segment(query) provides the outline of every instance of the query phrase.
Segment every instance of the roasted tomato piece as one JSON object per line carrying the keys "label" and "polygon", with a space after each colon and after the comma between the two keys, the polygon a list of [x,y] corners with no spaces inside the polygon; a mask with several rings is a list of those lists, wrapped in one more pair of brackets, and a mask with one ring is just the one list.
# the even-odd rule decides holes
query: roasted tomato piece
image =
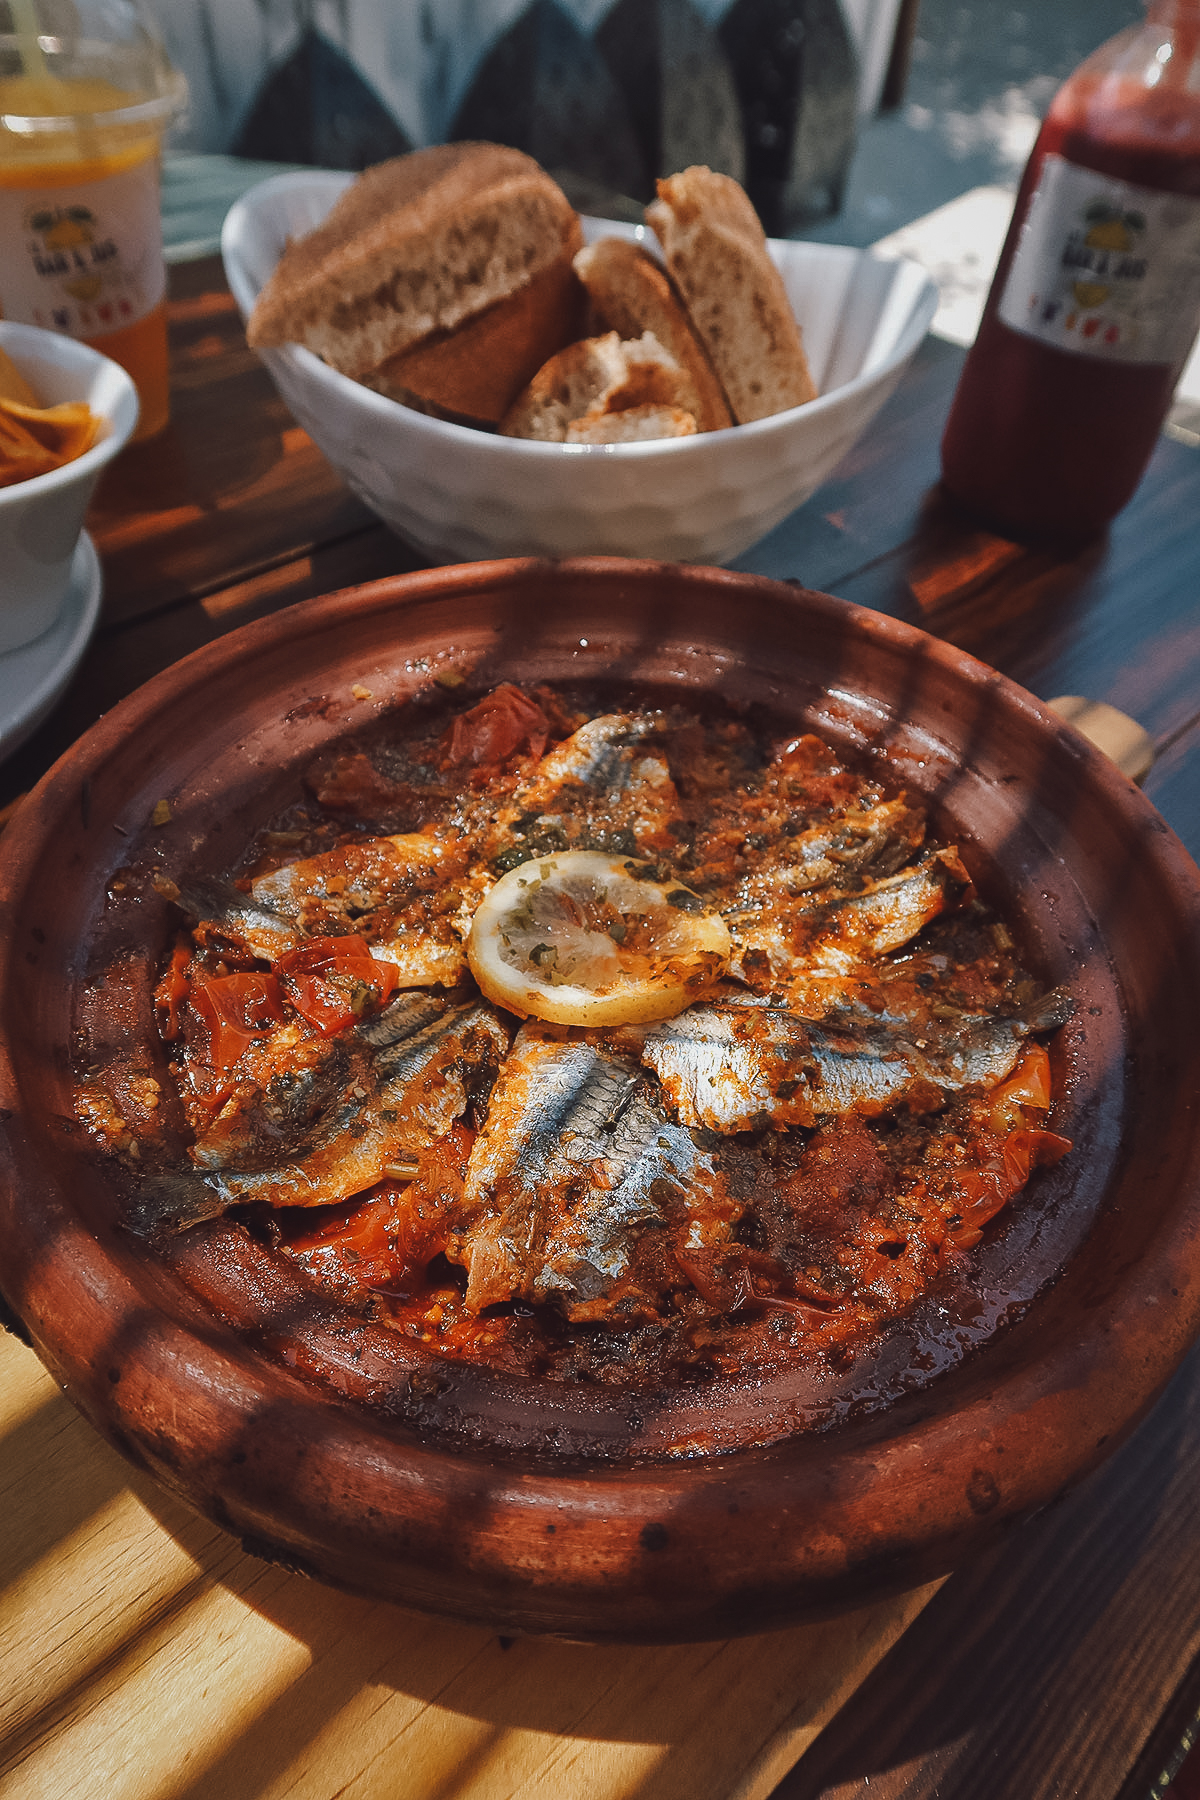
{"label": "roasted tomato piece", "polygon": [[394,964],[373,958],[366,940],[355,935],[315,939],[278,959],[275,966],[294,1009],[322,1035],[333,1035],[386,1002],[396,990],[400,974]]}
{"label": "roasted tomato piece", "polygon": [[445,760],[451,765],[470,763],[483,772],[496,768],[524,746],[535,759],[542,755],[551,729],[549,720],[540,705],[512,684],[503,684],[453,721],[444,746]]}
{"label": "roasted tomato piece", "polygon": [[279,982],[273,974],[262,970],[222,975],[197,974],[191,981],[189,993],[190,1003],[205,1023],[209,1034],[209,1060],[213,1067],[224,1068],[234,1064],[251,1041],[283,1019],[283,1001]]}
{"label": "roasted tomato piece", "polygon": [[1052,1095],[1049,1053],[1039,1044],[1026,1047],[1016,1068],[1009,1078],[993,1090],[990,1096],[989,1123],[994,1131],[1011,1130],[1027,1122],[1023,1108],[1030,1107],[1044,1113],[1049,1107]]}
{"label": "roasted tomato piece", "polygon": [[1024,1187],[1034,1166],[1054,1164],[1072,1148],[1070,1140],[1048,1130],[1020,1127],[1007,1134],[997,1150],[974,1167],[964,1169],[955,1176],[954,1187],[962,1203],[958,1222],[948,1233],[949,1240],[959,1249],[970,1249],[979,1241],[984,1225],[1002,1209],[1014,1195]]}
{"label": "roasted tomato piece", "polygon": [[155,988],[154,1001],[160,1032],[165,1041],[173,1041],[178,1037],[180,1026],[180,1009],[189,996],[188,969],[193,952],[191,943],[185,938],[180,938],[175,945],[170,964]]}

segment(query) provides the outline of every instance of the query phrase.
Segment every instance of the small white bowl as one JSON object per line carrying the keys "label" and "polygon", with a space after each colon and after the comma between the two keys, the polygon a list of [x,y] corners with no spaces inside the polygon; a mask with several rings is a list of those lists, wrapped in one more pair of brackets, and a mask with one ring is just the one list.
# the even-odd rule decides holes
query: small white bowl
{"label": "small white bowl", "polygon": [[121,366],[74,339],[26,325],[0,320],[0,345],[46,406],[82,400],[103,420],[100,439],[83,455],[43,475],[0,488],[0,654],[17,649],[50,631],[60,614],[71,580],[73,562],[88,504],[100,473],[129,439],[138,418],[138,397],[132,380]]}
{"label": "small white bowl", "polygon": [[[820,398],[759,422],[694,437],[624,445],[562,445],[513,440],[431,418],[374,393],[342,375],[299,345],[260,353],[285,402],[356,494],[427,557],[440,562],[520,555],[618,554],[690,562],[726,563],[762,537],[821,485],[890,395],[928,328],[939,301],[936,286],[919,266],[843,247],[770,240],[803,335]],[[353,175],[302,170],[273,177],[249,190],[227,215],[221,240],[226,277],[245,318],[288,241],[319,224]],[[585,238],[624,235],[657,247],[649,230],[584,218]]]}

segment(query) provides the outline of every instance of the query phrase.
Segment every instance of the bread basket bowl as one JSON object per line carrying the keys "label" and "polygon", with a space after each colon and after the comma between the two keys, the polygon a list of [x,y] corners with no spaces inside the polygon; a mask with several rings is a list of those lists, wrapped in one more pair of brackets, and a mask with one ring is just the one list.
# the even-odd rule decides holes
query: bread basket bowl
{"label": "bread basket bowl", "polygon": [[[622,554],[725,564],[760,539],[824,482],[883,405],[927,332],[938,302],[936,286],[918,265],[842,247],[772,240],[771,248],[798,316],[820,397],[807,405],[745,426],[678,440],[612,445],[561,445],[512,440],[424,415],[346,378],[299,345],[262,351],[263,359],[290,410],[352,488],[384,521],[431,560],[448,561],[512,555]],[[245,319],[287,241],[318,224],[353,177],[324,171],[304,171],[273,177],[251,189],[229,212],[221,240],[227,278]],[[654,242],[644,229],[584,218],[585,240],[618,234]]]}

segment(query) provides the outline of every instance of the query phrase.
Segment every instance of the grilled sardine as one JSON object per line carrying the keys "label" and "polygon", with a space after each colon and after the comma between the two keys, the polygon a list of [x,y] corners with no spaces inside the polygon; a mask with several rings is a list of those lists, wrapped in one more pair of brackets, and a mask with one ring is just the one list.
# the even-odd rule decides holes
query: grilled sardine
{"label": "grilled sardine", "polygon": [[594,1302],[628,1267],[633,1229],[663,1217],[663,1206],[687,1193],[700,1202],[717,1180],[710,1156],[656,1104],[652,1088],[635,1063],[604,1051],[592,1042],[562,1042],[528,1025],[521,1030],[491,1097],[486,1124],[476,1140],[468,1166],[455,1255],[468,1269],[467,1304],[473,1311],[504,1300],[558,1298],[570,1317],[573,1305]]}
{"label": "grilled sardine", "polygon": [[974,1086],[990,1089],[1013,1072],[1023,1041],[1032,1033],[1056,1028],[1070,1016],[1070,998],[1056,990],[1022,1013],[1009,1016],[963,1015],[938,1027],[905,1019],[848,1014],[815,1021],[775,1006],[726,1004],[696,1006],[645,1033],[641,1057],[659,1078],[683,1124],[728,1133],[764,1127],[811,1126],[831,1117],[852,1113],[877,1116],[932,1088],[948,1093]]}
{"label": "grilled sardine", "polygon": [[242,1142],[224,1132],[219,1147],[201,1137],[192,1151],[196,1169],[145,1184],[138,1221],[140,1228],[184,1227],[235,1205],[258,1201],[276,1207],[336,1204],[374,1185],[396,1164],[406,1164],[468,1111],[474,1100],[481,1106],[509,1043],[509,1030],[486,1002],[456,1007],[430,995],[404,993],[382,1012],[333,1041],[328,1058],[313,1077],[320,1085],[320,1107],[305,1106],[303,1132],[270,1163],[264,1160],[264,1139],[273,1124],[299,1111],[270,1088],[247,1108]]}

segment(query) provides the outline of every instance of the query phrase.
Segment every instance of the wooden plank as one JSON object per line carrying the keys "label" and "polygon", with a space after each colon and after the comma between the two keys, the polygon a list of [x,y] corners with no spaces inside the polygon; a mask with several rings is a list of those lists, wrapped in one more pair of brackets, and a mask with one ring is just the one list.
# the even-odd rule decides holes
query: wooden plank
{"label": "wooden plank", "polygon": [[906,544],[924,528],[925,516],[939,478],[939,446],[942,429],[963,360],[961,349],[929,338],[919,350],[896,393],[816,494],[764,539],[731,566],[782,579],[794,579],[819,590],[841,594],[845,581]]}
{"label": "wooden plank", "polygon": [[8,1800],[232,1800],[372,1800],[389,1793],[474,1800],[550,1800],[569,1793],[599,1800],[651,1793],[659,1800],[762,1800],[934,1594],[937,1584],[832,1621],[741,1640],[679,1647],[605,1647],[498,1638],[492,1633],[341,1594],[246,1556],[231,1538],[128,1469],[72,1409],[30,1351],[10,1337],[0,1342],[0,1502],[6,1522],[0,1555],[0,1786]]}
{"label": "wooden plank", "polygon": [[265,369],[246,344],[240,317],[224,282],[219,259],[212,257],[170,270],[168,307],[172,377],[172,419],[164,433],[123,453],[102,479],[88,516],[88,527],[105,561],[105,621],[130,620],[305,555],[317,545],[376,528],[375,517],[348,489],[281,402]]}
{"label": "wooden plank", "polygon": [[255,575],[194,598],[186,598],[160,610],[100,628],[60,704],[35,734],[0,766],[0,810],[30,788],[72,743],[125,695],[163,669],[235,627],[304,599],[416,567],[416,555],[379,523],[340,540],[318,546],[288,562],[271,565]]}
{"label": "wooden plank", "polygon": [[1135,1792],[1128,1774],[1161,1754],[1156,1728],[1162,1713],[1200,1655],[1200,1586],[1196,1502],[1200,1479],[1200,1350],[1194,1351],[1153,1413],[1111,1461],[975,1568],[952,1577],[894,1652],[881,1662],[799,1765],[781,1782],[774,1800],[1105,1800],[1148,1800],[1149,1785]]}
{"label": "wooden plank", "polygon": [[1018,546],[971,524],[935,496],[928,504],[920,529],[909,541],[839,583],[842,597],[915,623],[991,663],[1044,698],[1073,693],[1113,704],[1148,729],[1159,747],[1197,716],[1200,687],[1200,540],[1195,529],[1194,499],[1200,452],[1163,439],[1142,488],[1107,537],[1070,554]]}
{"label": "wooden plank", "polygon": [[1155,764],[1144,784],[1144,790],[1180,838],[1194,859],[1200,863],[1200,753],[1200,712],[1189,726],[1170,736],[1157,751]]}

